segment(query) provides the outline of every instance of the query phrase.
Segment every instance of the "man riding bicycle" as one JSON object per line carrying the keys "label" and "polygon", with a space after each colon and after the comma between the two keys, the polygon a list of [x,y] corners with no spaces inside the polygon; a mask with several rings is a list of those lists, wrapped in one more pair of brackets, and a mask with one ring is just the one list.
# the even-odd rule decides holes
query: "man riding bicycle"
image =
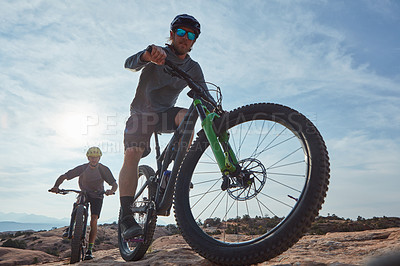
{"label": "man riding bicycle", "polygon": [[57,179],[53,188],[48,191],[58,193],[59,191],[59,186],[66,180],[70,180],[78,176],[79,176],[79,186],[81,190],[87,192],[88,200],[90,205],[91,217],[90,223],[89,244],[88,249],[84,260],[93,259],[92,252],[97,233],[97,222],[100,216],[104,196],[98,192],[104,192],[104,180],[112,187],[105,192],[106,195],[110,195],[114,194],[118,187],[116,181],[108,167],[100,163],[99,162],[102,152],[98,147],[90,147],[86,153],[89,163],[80,165],[68,171]]}
{"label": "man riding bicycle", "polygon": [[124,239],[130,239],[143,234],[143,230],[136,222],[130,207],[133,203],[137,185],[139,160],[150,153],[150,138],[153,132],[166,132],[176,129],[185,116],[187,109],[174,106],[180,93],[188,84],[179,78],[173,78],[165,72],[165,59],[167,58],[186,72],[208,92],[200,65],[188,55],[197,39],[200,33],[200,23],[192,16],[183,13],[174,18],[170,26],[170,43],[163,47],[152,45],[150,53],[148,49],[139,52],[127,59],[124,67],[135,72],[142,70],[135,96],[131,104],[131,115],[127,121],[124,136],[125,155],[123,165],[119,174],[121,213],[120,225]]}

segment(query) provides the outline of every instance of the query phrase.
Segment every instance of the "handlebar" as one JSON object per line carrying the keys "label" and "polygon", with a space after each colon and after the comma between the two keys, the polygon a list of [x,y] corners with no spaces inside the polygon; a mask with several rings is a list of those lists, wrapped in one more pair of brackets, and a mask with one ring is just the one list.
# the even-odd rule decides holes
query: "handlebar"
{"label": "handlebar", "polygon": [[[202,87],[197,84],[188,73],[181,69],[171,61],[170,60],[166,58],[165,61],[165,65],[166,65],[171,68],[171,70],[166,72],[173,76],[175,76],[184,80],[188,83],[189,88],[196,94],[211,104],[214,108],[218,108],[218,103],[210,96],[212,95],[207,95]],[[150,44],[146,49],[147,52],[151,53],[153,48]],[[191,94],[189,92],[188,96],[193,98]]]}
{"label": "handlebar", "polygon": [[78,194],[82,192],[83,191],[71,189],[60,189],[56,192],[51,191],[51,189],[50,189],[47,191],[52,193],[65,195],[71,192],[73,192],[78,193]]}
{"label": "handlebar", "polygon": [[[59,189],[58,192],[54,192],[50,189],[47,191],[52,193],[65,195],[71,192],[74,192],[78,194],[82,193],[83,191],[71,189]],[[95,192],[98,193],[100,195],[107,193],[104,191],[97,191],[99,192]],[[113,194],[115,194],[114,192]]]}

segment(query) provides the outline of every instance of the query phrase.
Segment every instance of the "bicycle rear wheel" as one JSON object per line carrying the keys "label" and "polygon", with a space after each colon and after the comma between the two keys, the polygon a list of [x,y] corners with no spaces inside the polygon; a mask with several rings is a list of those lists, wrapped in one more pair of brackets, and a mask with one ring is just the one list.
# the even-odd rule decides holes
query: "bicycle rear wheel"
{"label": "bicycle rear wheel", "polygon": [[[151,245],[157,219],[153,204],[152,199],[156,192],[156,187],[150,183],[135,202],[132,207],[135,219],[143,229],[145,234],[143,241],[138,240],[136,241],[125,241],[122,236],[120,226],[118,226],[118,239],[120,254],[125,261],[136,261],[141,259],[145,254],[149,246]],[[151,176],[156,176],[154,171],[151,167],[144,165],[139,166],[138,189],[142,187]],[[121,210],[119,216],[121,219]]]}
{"label": "bicycle rear wheel", "polygon": [[[177,181],[175,196],[175,216],[184,238],[193,249],[204,257],[218,264],[231,265],[253,264],[263,262],[280,254],[296,243],[309,228],[324,201],[329,181],[329,159],[325,144],[318,130],[306,117],[294,110],[281,105],[264,103],[245,106],[225,114],[214,122],[217,135],[227,130],[230,135],[230,143],[237,157],[241,170],[237,174],[226,177],[223,185],[223,178],[204,133],[201,131],[182,164]],[[192,181],[193,188],[189,189]]]}
{"label": "bicycle rear wheel", "polygon": [[80,261],[83,254],[83,239],[85,236],[84,228],[85,214],[85,209],[83,205],[77,205],[76,210],[74,226],[74,227],[69,229],[74,231],[73,232],[71,243],[71,256],[70,263],[72,264]]}

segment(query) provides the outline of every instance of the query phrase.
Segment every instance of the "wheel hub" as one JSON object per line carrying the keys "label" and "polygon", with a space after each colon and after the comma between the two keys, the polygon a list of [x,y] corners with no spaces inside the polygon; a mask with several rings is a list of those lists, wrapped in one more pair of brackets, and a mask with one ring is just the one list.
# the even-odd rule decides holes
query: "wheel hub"
{"label": "wheel hub", "polygon": [[254,158],[247,158],[239,161],[239,165],[241,169],[237,175],[228,177],[228,182],[229,184],[227,190],[229,196],[235,200],[243,201],[251,199],[255,197],[260,193],[264,186],[266,182],[267,176],[266,170],[263,164],[258,160]]}

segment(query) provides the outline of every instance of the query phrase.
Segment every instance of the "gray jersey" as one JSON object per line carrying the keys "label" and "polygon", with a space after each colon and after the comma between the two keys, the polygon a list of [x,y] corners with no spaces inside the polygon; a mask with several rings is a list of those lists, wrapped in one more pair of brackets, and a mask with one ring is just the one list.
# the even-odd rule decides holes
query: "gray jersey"
{"label": "gray jersey", "polygon": [[104,180],[103,180],[99,171],[98,167],[92,168],[89,165],[79,177],[79,185],[81,189],[87,191],[87,192],[90,196],[95,198],[97,197],[101,198],[99,197],[96,192],[100,192],[104,191]]}
{"label": "gray jersey", "polygon": [[78,181],[80,189],[86,191],[91,197],[98,198],[103,198],[104,196],[97,193],[104,190],[104,181],[106,181],[111,187],[116,181],[111,172],[109,168],[99,162],[95,168],[91,168],[87,162],[86,164],[80,165],[68,171],[64,174],[67,180],[70,180],[78,176],[79,176],[79,181]]}
{"label": "gray jersey", "polygon": [[[125,63],[125,68],[129,69],[135,72],[142,70],[134,99],[131,104],[131,112],[142,113],[151,112],[158,113],[163,112],[174,106],[180,93],[187,85],[186,81],[173,77],[165,72],[166,65],[159,66],[153,63],[140,61],[140,57],[146,51],[144,50],[128,58]],[[200,65],[187,55],[185,59],[179,59],[169,47],[162,48],[166,51],[168,59],[185,71],[207,91],[207,87],[204,81],[204,77]]]}

